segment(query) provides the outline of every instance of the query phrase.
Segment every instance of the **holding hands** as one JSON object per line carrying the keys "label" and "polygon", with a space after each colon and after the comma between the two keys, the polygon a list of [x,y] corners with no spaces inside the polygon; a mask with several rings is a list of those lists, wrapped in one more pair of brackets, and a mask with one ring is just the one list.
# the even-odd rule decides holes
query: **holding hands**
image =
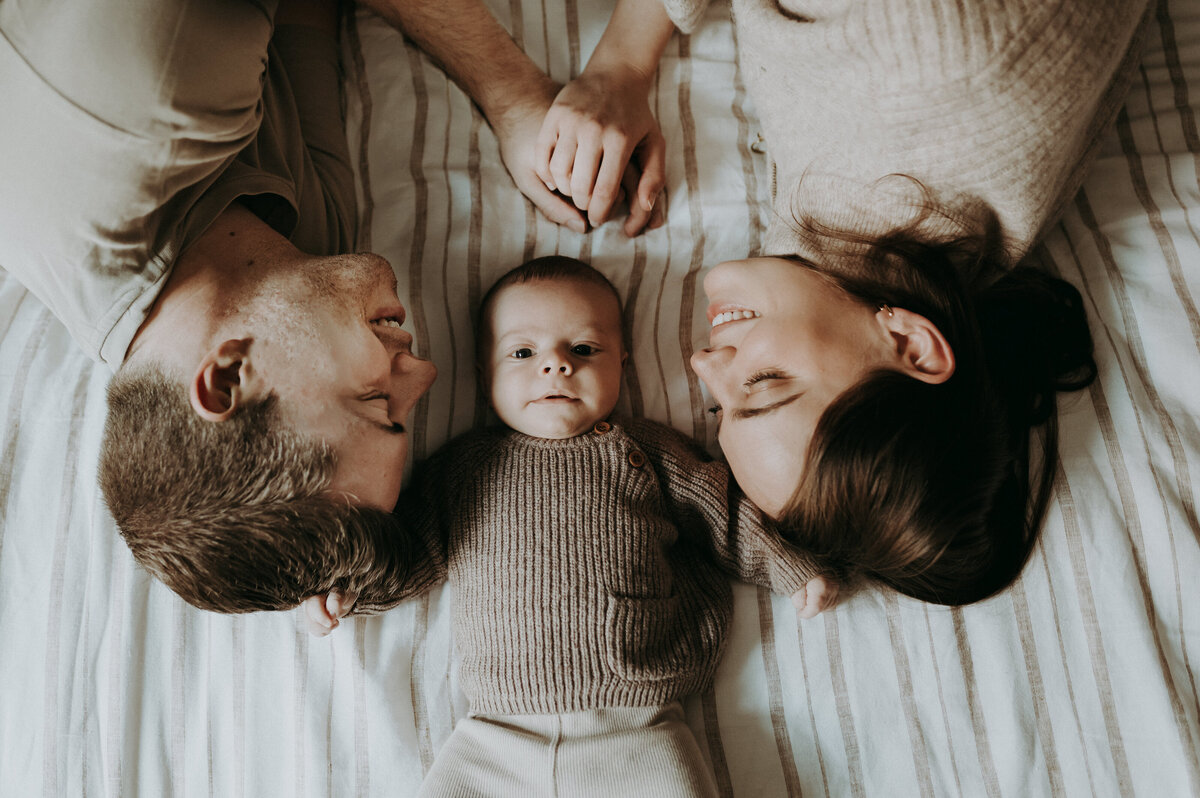
{"label": "holding hands", "polygon": [[595,67],[595,56],[586,70],[559,92],[544,118],[534,149],[534,162],[537,175],[548,190],[570,198],[578,210],[585,212],[591,227],[605,223],[624,193],[630,212],[623,229],[627,237],[661,226],[664,220],[662,205],[657,203],[665,181],[665,141],[649,107],[648,96],[653,70],[647,75],[626,62]]}

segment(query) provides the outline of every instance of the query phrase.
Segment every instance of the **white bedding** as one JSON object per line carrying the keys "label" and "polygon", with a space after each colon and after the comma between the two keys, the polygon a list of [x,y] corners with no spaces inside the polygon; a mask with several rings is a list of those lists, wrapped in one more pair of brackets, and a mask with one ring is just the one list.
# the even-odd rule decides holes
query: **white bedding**
{"label": "white bedding", "polygon": [[[1082,190],[1038,255],[1082,291],[1098,349],[1099,383],[1062,403],[1062,467],[1041,543],[1020,582],[998,597],[965,609],[936,608],[867,588],[815,621],[798,623],[787,600],[739,585],[732,636],[714,690],[686,702],[687,713],[725,796],[878,796],[1200,795],[1200,603],[1196,595],[1200,565],[1200,207],[1200,2],[1161,0],[1143,66]],[[456,687],[446,588],[375,618],[351,620],[329,639],[309,639],[295,613],[226,618],[193,610],[138,569],[119,539],[94,482],[108,374],[75,350],[64,328],[10,276],[0,275],[0,796],[411,796],[465,705]],[[471,311],[493,278],[530,256],[558,252],[588,259],[612,279],[625,298],[634,347],[622,408],[666,422],[715,445],[703,389],[684,365],[692,348],[707,339],[699,279],[707,266],[754,251],[762,233],[770,180],[752,109],[735,70],[735,43],[726,7],[716,3],[695,35],[673,39],[659,72],[654,103],[668,143],[668,225],[631,242],[611,223],[583,237],[540,219],[506,178],[493,135],[462,94],[432,63],[379,20],[359,11],[346,34],[351,144],[360,176],[363,247],[387,256],[398,273],[419,351],[437,361],[441,376],[415,417],[413,449],[417,459],[484,418],[472,367]],[[537,62],[561,80],[578,71],[601,33],[612,1],[491,0],[498,16]]]}

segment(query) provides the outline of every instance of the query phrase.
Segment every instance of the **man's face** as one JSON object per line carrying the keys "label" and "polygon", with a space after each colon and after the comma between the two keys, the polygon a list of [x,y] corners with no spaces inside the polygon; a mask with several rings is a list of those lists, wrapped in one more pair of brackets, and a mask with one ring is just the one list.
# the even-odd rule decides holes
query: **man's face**
{"label": "man's face", "polygon": [[408,449],[407,421],[416,403],[437,377],[434,364],[411,353],[412,336],[400,328],[406,313],[396,293],[396,279],[388,263],[378,256],[362,254],[317,258],[298,264],[271,284],[252,304],[248,320],[257,337],[257,366],[280,399],[281,412],[301,436],[323,440],[333,447],[338,461],[331,491],[348,495],[355,503],[390,511],[396,503]]}
{"label": "man's face", "polygon": [[485,336],[487,348],[482,365],[493,408],[505,424],[530,436],[559,439],[581,435],[610,414],[618,401],[624,356],[619,303],[609,290],[576,280],[537,280],[507,287],[494,299]]}

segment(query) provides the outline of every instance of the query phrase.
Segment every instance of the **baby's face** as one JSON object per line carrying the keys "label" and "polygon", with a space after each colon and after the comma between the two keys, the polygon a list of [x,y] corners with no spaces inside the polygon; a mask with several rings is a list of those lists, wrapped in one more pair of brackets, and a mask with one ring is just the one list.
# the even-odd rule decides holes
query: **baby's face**
{"label": "baby's face", "polygon": [[619,306],[616,298],[604,289],[574,280],[543,280],[507,287],[494,300],[487,339],[489,347],[482,365],[493,408],[506,425],[530,436],[559,439],[581,435],[610,414],[618,399],[624,357]]}

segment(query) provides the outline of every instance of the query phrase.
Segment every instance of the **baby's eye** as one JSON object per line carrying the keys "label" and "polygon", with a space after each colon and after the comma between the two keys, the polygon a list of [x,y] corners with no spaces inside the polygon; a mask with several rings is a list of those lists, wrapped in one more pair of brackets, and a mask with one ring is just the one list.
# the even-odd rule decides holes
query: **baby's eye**
{"label": "baby's eye", "polygon": [[510,357],[517,359],[525,359],[533,356],[533,349],[527,347],[523,347],[514,350],[510,353]]}
{"label": "baby's eye", "polygon": [[587,356],[593,354],[597,351],[594,347],[588,344],[577,344],[571,347],[571,353],[581,356]]}

